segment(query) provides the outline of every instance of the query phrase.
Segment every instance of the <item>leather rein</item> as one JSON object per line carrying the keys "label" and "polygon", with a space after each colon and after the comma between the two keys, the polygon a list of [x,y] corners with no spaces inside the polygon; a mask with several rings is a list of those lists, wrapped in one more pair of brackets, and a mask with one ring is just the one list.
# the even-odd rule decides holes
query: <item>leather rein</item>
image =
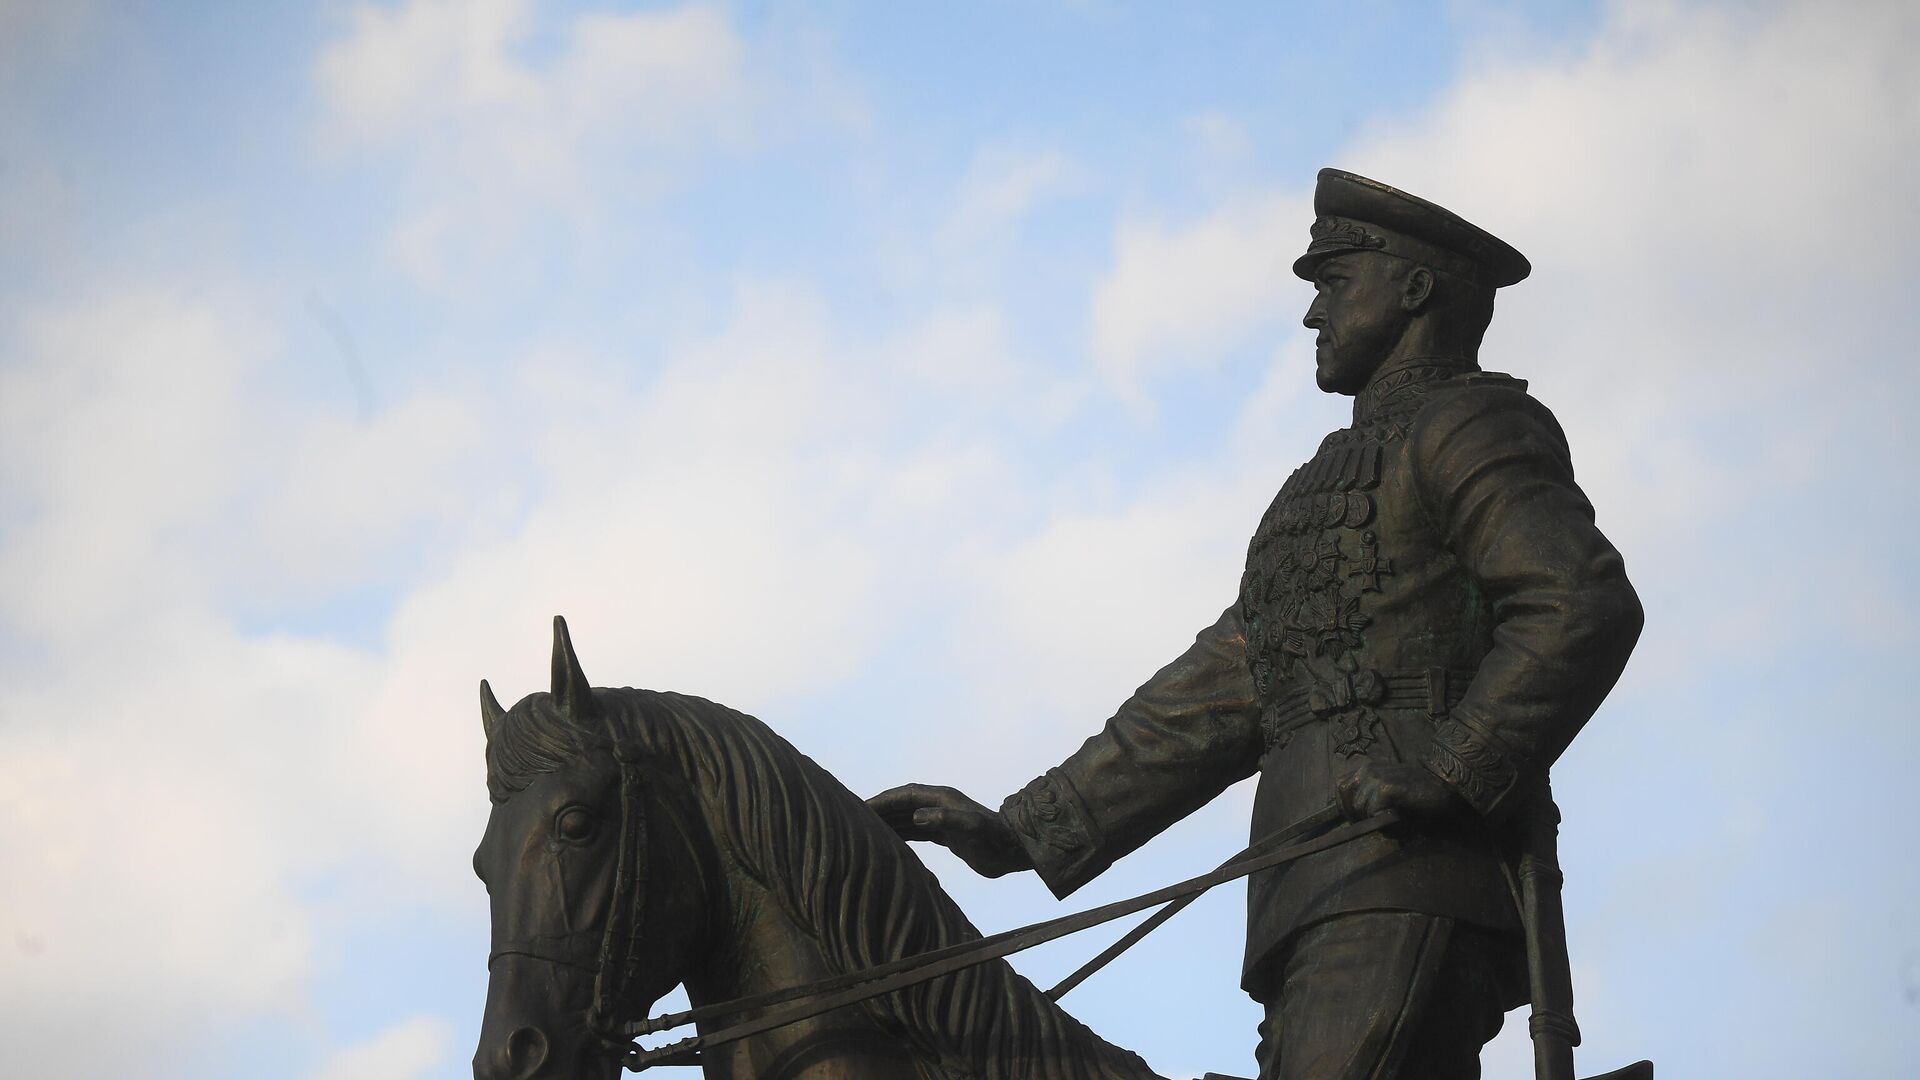
{"label": "leather rein", "polygon": [[[1056,1000],[1201,894],[1215,886],[1334,847],[1399,823],[1400,814],[1390,811],[1341,825],[1347,813],[1337,802],[1248,847],[1215,870],[1157,890],[1083,911],[798,986],[726,1001],[618,1026],[611,1018],[636,969],[643,900],[632,869],[634,843],[623,820],[613,909],[602,945],[589,1024],[620,1054],[623,1067],[635,1073],[655,1066],[697,1064],[701,1052],[1001,958],[1158,905],[1168,905],[1047,994]],[[714,1031],[649,1050],[631,1043],[641,1036],[758,1010],[771,1010]],[[622,812],[637,795],[637,765],[622,757]],[[625,952],[619,959],[617,924],[622,911],[629,921]],[[622,891],[635,890],[623,905]]]}

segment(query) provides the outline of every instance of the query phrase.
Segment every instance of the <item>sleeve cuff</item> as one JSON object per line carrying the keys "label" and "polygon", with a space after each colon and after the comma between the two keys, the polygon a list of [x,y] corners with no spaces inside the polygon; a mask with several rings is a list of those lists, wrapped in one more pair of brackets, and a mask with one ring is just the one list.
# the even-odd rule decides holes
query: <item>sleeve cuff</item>
{"label": "sleeve cuff", "polygon": [[1484,727],[1456,711],[1436,725],[1433,738],[1422,764],[1454,789],[1484,818],[1492,819],[1501,811],[1518,785],[1519,767]]}
{"label": "sleeve cuff", "polygon": [[1005,800],[1000,810],[1030,856],[1039,875],[1057,897],[1063,898],[1106,869],[1111,860],[1101,860],[1100,830],[1068,777],[1056,767]]}

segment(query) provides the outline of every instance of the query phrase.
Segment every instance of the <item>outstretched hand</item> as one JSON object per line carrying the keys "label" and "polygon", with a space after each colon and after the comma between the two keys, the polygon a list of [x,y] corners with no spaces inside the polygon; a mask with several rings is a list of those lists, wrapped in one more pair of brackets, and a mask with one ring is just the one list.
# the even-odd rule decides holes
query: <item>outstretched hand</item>
{"label": "outstretched hand", "polygon": [[1422,766],[1415,764],[1379,764],[1370,762],[1344,777],[1336,786],[1336,797],[1349,816],[1358,820],[1389,810],[1397,810],[1409,816],[1433,820],[1456,818],[1472,812],[1465,800],[1441,779]]}
{"label": "outstretched hand", "polygon": [[1032,862],[1006,818],[955,789],[941,786],[909,784],[893,788],[869,799],[866,803],[903,839],[935,842],[949,849],[977,873],[990,878],[1034,867]]}

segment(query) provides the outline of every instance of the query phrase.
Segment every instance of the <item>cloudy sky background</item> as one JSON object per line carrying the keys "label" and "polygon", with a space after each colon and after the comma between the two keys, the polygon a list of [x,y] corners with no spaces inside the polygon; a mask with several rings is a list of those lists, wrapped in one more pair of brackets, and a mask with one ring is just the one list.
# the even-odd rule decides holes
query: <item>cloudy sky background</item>
{"label": "cloudy sky background", "polygon": [[[1483,363],[1524,376],[1566,424],[1580,473],[1647,604],[1650,624],[1623,684],[1557,769],[1587,1072],[1650,1055],[1668,1076],[1907,1078],[1920,1073],[1920,724],[1915,724],[1915,332],[1920,330],[1920,14],[1901,2],[1269,5],[536,4],[505,0],[123,6],[0,2],[0,1033],[8,1075],[430,1080],[466,1076],[485,985],[486,903],[467,861],[487,814],[473,683],[485,674],[508,700],[544,686],[550,615],[565,612],[594,681],[697,692],[762,716],[859,792],[926,779],[995,799],[1064,755],[1233,596],[1245,541],[1276,486],[1348,408],[1313,391],[1306,288],[1285,270],[1305,240],[1314,170],[1335,163],[1439,200],[1515,242],[1539,269],[1502,299]],[[1067,1000],[1080,1016],[1170,1074],[1250,1072],[1256,1008],[1236,990],[1243,893],[1212,896]],[[1200,871],[1240,846],[1251,792],[1237,788],[1075,897],[1077,907]],[[978,924],[997,930],[1061,910],[1032,879],[981,882],[928,855]],[[1487,1056],[1491,1078],[1531,1075],[1518,1019]],[[1099,936],[1021,960],[1044,983],[1101,947]]]}

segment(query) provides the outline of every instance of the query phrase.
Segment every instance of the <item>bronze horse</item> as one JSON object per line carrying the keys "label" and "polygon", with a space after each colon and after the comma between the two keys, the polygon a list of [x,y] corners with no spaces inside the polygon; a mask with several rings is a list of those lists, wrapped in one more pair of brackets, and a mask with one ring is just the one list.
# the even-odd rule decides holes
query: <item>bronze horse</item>
{"label": "bronze horse", "polygon": [[[678,984],[697,1007],[806,984],[980,937],[917,857],[863,802],[758,720],[701,698],[635,689],[590,689],[561,620],[555,619],[552,687],[503,710],[483,681],[481,692],[491,816],[473,862],[490,895],[493,936],[488,993],[474,1072],[478,1080],[615,1077],[621,1070],[622,1030]],[[701,1053],[708,1080],[946,1080],[1041,1077],[1051,1080],[1159,1080],[1140,1058],[1099,1038],[1001,961],[994,961]]]}

